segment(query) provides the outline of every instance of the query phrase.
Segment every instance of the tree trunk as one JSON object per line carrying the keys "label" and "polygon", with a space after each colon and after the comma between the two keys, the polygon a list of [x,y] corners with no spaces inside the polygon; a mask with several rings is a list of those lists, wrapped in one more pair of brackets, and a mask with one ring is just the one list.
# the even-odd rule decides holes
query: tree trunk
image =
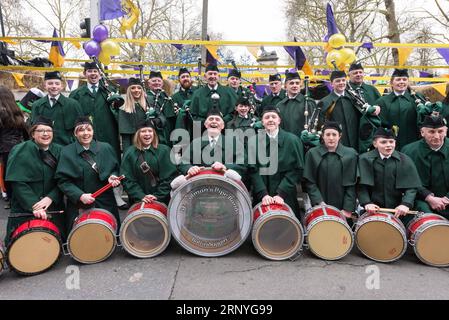
{"label": "tree trunk", "polygon": [[[400,34],[397,20],[396,19],[395,8],[395,4],[394,0],[384,0],[385,4],[387,13],[385,15],[388,25],[388,29],[389,33],[388,38],[389,38],[391,43],[399,43],[401,42],[400,38]],[[399,60],[398,49],[396,48],[392,48],[392,52],[393,58],[395,65],[399,65]]]}

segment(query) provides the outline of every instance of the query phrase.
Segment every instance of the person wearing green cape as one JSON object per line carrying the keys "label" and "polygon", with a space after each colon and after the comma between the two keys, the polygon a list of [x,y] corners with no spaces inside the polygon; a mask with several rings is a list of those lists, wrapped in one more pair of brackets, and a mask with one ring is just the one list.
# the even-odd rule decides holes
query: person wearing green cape
{"label": "person wearing green cape", "polygon": [[263,99],[259,108],[257,111],[257,115],[260,115],[262,112],[264,107],[270,105],[275,106],[286,97],[286,90],[282,88],[282,82],[281,75],[278,73],[274,74],[269,75],[269,78],[268,83],[269,81],[270,94],[265,96]]}
{"label": "person wearing green cape", "polygon": [[449,219],[449,142],[447,138],[447,125],[445,119],[440,116],[426,116],[421,127],[421,134],[423,138],[408,145],[404,146],[402,152],[408,155],[414,161],[421,179],[422,185],[418,192],[415,208],[416,210],[427,213],[437,213]]}
{"label": "person wearing green cape", "polygon": [[[51,220],[47,214],[48,211],[59,211],[64,210],[63,194],[58,187],[55,177],[56,167],[60,159],[61,146],[53,142],[53,126],[51,120],[42,116],[38,116],[34,120],[30,129],[31,140],[21,143],[15,146],[10,153],[8,165],[6,171],[6,180],[10,182],[13,186],[13,191],[11,201],[11,216],[8,218],[5,244],[8,245],[12,232],[21,224],[29,220],[36,219],[50,220],[56,225],[61,233],[62,240],[65,240],[67,234],[65,226],[65,213],[52,214]],[[15,216],[30,213],[30,217],[17,217]]]}
{"label": "person wearing green cape", "polygon": [[170,182],[176,177],[177,173],[176,167],[172,162],[170,158],[170,147],[159,143],[157,134],[152,120],[150,119],[139,124],[138,129],[133,140],[133,146],[129,147],[122,160],[121,169],[121,174],[126,176],[123,185],[129,197],[131,205],[137,202],[151,203],[153,201],[163,202],[168,205],[170,198]]}
{"label": "person wearing green cape", "polygon": [[[380,115],[382,126],[389,127],[398,126],[397,144],[396,146],[397,150],[401,150],[403,146],[416,141],[419,139],[419,122],[418,111],[417,98],[426,101],[424,97],[417,92],[415,98],[408,88],[409,84],[409,77],[407,69],[395,69],[390,80],[392,91],[390,94],[383,96],[375,103],[381,107]],[[425,113],[425,108],[421,110]]]}
{"label": "person wearing green cape", "polygon": [[[132,144],[133,137],[137,129],[138,124],[141,123],[150,118],[155,119],[159,119],[156,114],[155,110],[149,107],[148,102],[145,97],[145,94],[142,82],[139,79],[131,77],[128,81],[128,86],[124,105],[120,108],[118,121],[119,123],[119,130],[122,142],[123,155]],[[163,135],[163,123],[159,120],[157,120],[158,127],[157,129],[159,133]],[[166,139],[162,139],[162,143],[166,143]]]}
{"label": "person wearing green cape", "polygon": [[217,65],[210,64],[206,67],[204,76],[207,84],[203,87],[200,88],[195,91],[192,97],[192,101],[190,107],[190,111],[194,121],[201,121],[201,128],[204,128],[204,122],[210,109],[214,108],[218,108],[223,115],[223,119],[225,123],[229,122],[232,118],[232,114],[237,100],[237,94],[229,87],[221,85],[218,81],[219,79],[219,70]]}
{"label": "person wearing green cape", "polygon": [[356,151],[352,148],[344,146],[340,142],[342,134],[341,125],[336,122],[326,121],[322,128],[322,141],[321,145],[310,149],[305,155],[304,177],[307,192],[310,198],[312,206],[321,205],[331,205],[342,211],[342,212],[348,219],[356,209],[356,186],[358,175],[357,169],[358,155]]}
{"label": "person wearing green cape", "polygon": [[48,95],[35,101],[32,105],[31,116],[30,120],[32,124],[37,116],[41,115],[50,118],[53,122],[54,138],[54,142],[64,146],[74,142],[73,132],[74,124],[77,117],[82,116],[83,112],[81,107],[77,101],[71,98],[68,98],[61,94],[63,87],[61,74],[57,71],[53,72],[46,72],[44,78],[44,85]]}
{"label": "person wearing green cape", "polygon": [[70,230],[76,217],[79,215],[79,209],[94,208],[99,208],[109,211],[116,219],[120,228],[120,219],[117,206],[112,188],[107,190],[97,197],[92,197],[92,194],[109,183],[115,188],[121,183],[117,176],[119,172],[119,164],[114,149],[107,143],[93,140],[94,133],[92,123],[89,118],[84,116],[77,119],[75,125],[74,133],[76,141],[62,149],[55,176],[58,182],[59,187],[67,197],[66,223]]}
{"label": "person wearing green cape", "polygon": [[297,185],[301,181],[304,165],[304,152],[301,140],[295,135],[280,128],[281,118],[279,108],[272,106],[266,106],[263,111],[262,116],[262,121],[265,131],[260,130],[258,134],[252,137],[248,145],[248,154],[247,158],[252,185],[253,197],[253,204],[255,205],[260,202],[264,205],[285,203],[291,207],[298,219],[301,219],[299,205],[297,199]]}
{"label": "person wearing green cape", "polygon": [[358,197],[360,205],[368,212],[372,213],[376,212],[381,208],[394,209],[396,217],[400,217],[405,224],[411,218],[406,216],[409,210],[413,207],[418,188],[421,188],[421,182],[415,165],[411,159],[405,154],[395,150],[396,144],[396,136],[393,130],[380,127],[375,132],[373,144],[376,149],[363,154],[359,158],[359,168],[360,178],[358,186]]}

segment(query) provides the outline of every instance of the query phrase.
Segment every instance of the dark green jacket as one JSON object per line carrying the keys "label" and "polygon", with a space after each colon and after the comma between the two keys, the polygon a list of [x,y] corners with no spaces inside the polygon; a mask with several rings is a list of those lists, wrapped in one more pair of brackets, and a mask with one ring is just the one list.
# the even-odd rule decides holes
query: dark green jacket
{"label": "dark green jacket", "polygon": [[181,108],[187,100],[191,100],[194,92],[195,91],[197,90],[197,87],[193,86],[190,89],[186,90],[185,90],[181,88],[172,96],[173,101],[177,104],[178,108]]}
{"label": "dark green jacket", "polygon": [[128,148],[132,145],[132,140],[134,135],[137,130],[137,125],[142,122],[146,120],[146,113],[140,105],[139,103],[135,103],[135,112],[131,113],[126,112],[123,108],[120,108],[118,116],[118,126],[120,135],[122,139],[122,143],[123,155]]}
{"label": "dark green jacket", "polygon": [[118,109],[113,109],[107,102],[107,98],[108,94],[104,88],[100,86],[97,91],[96,96],[89,90],[87,85],[85,85],[71,92],[70,97],[78,101],[82,108],[84,116],[89,116],[93,124],[93,127],[96,140],[109,143],[114,149],[118,156],[120,153],[120,146],[118,128]]}
{"label": "dark green jacket", "polygon": [[[290,99],[286,97],[280,102],[277,105],[280,111],[281,120],[281,128],[299,137],[301,133],[304,129],[305,121],[305,96],[299,93],[294,99]],[[308,119],[310,119],[316,107],[315,101],[313,99],[309,99]]]}
{"label": "dark green jacket", "polygon": [[361,114],[354,106],[354,102],[350,97],[345,95],[340,98],[333,90],[330,94],[321,100],[323,104],[321,114],[322,121],[327,120],[335,121],[342,125],[342,134],[341,143],[346,146],[359,150],[359,130]]}
{"label": "dark green jacket", "polygon": [[328,152],[327,148],[323,145],[318,146],[309,150],[306,154],[305,158],[304,177],[306,184],[306,188],[313,206],[318,204],[323,201],[327,204],[348,211],[353,212],[356,207],[356,186],[358,174],[357,169],[358,156],[356,151],[352,148],[346,147],[341,144],[339,144],[335,152]]}
{"label": "dark green jacket", "polygon": [[219,139],[216,144],[214,149],[211,149],[207,134],[205,134],[205,137],[197,138],[192,141],[185,151],[178,168],[181,173],[186,174],[189,169],[193,166],[210,166],[217,161],[223,163],[228,169],[232,169],[238,172],[242,177],[247,172],[246,163],[245,152],[243,144],[237,140],[237,138],[233,136],[228,137],[221,134]]}
{"label": "dark green jacket", "polygon": [[[123,158],[121,166],[121,174],[126,176],[123,185],[130,199],[130,203],[141,202],[145,195],[153,195],[157,197],[159,201],[168,204],[171,189],[170,184],[176,175],[176,167],[172,162],[170,158],[170,148],[165,145],[159,144],[157,148],[150,147],[149,149],[142,151],[133,146],[128,149]],[[158,179],[158,185],[152,188],[148,175],[143,173],[140,167],[139,154],[143,152],[143,157],[151,169],[153,173]]]}
{"label": "dark green jacket", "polygon": [[405,205],[412,209],[417,191],[421,186],[419,175],[413,162],[408,156],[395,150],[391,156],[385,163],[381,158],[379,153],[376,149],[369,152],[362,154],[359,159],[359,170],[360,174],[359,189],[359,201],[362,206],[371,203],[378,205],[385,208],[394,208],[401,204]]}
{"label": "dark green jacket", "polygon": [[[417,116],[417,109],[415,101],[407,90],[403,96],[398,96],[393,92],[385,96],[383,96],[375,103],[381,107],[380,117],[383,126],[390,127],[395,126],[399,127],[396,149],[401,150],[403,146],[419,139],[419,132]],[[424,97],[422,101],[425,101]]]}
{"label": "dark green jacket", "polygon": [[275,106],[280,102],[286,97],[286,91],[283,89],[282,88],[278,95],[274,96],[273,93],[271,93],[263,98],[261,105],[261,110],[259,111],[263,111],[263,108],[266,106]]}
{"label": "dark green jacket", "polygon": [[449,197],[449,142],[446,138],[442,147],[437,151],[433,151],[423,139],[404,146],[402,152],[410,157],[416,165],[423,187],[418,190],[418,195],[419,199],[424,200],[429,194],[433,193],[438,197]]}
{"label": "dark green jacket", "polygon": [[[85,193],[93,193],[107,184],[109,176],[119,174],[119,166],[116,154],[112,147],[108,144],[103,142],[92,141],[88,153],[97,165],[98,173],[94,171],[89,163],[81,157],[81,153],[85,150],[77,141],[63,148],[62,150],[55,177],[58,181],[58,185],[67,197],[67,209],[68,217],[67,225],[71,225],[74,219],[78,214],[78,209],[82,206],[80,200],[81,195]],[[118,211],[112,188],[111,188],[96,198],[93,206],[97,208],[101,208],[106,210],[113,214],[119,222]]]}
{"label": "dark green jacket", "polygon": [[43,97],[34,102],[32,106],[31,123],[35,120],[37,116],[41,115],[51,119],[53,123],[54,138],[53,142],[64,146],[72,143],[75,139],[73,133],[75,121],[78,117],[83,115],[82,108],[76,100],[68,98],[61,94],[58,100],[54,106],[50,108],[50,104],[48,96]]}
{"label": "dark green jacket", "polygon": [[[195,91],[192,97],[192,102],[190,108],[192,116],[195,121],[201,121],[202,127],[207,116],[208,112],[213,106],[213,102],[211,98],[212,92],[207,85],[200,88]],[[217,92],[220,96],[219,103],[219,108],[223,115],[225,123],[229,122],[232,118],[232,114],[235,108],[237,100],[237,96],[235,93],[235,91],[228,87],[218,84]]]}
{"label": "dark green jacket", "polygon": [[[304,165],[304,158],[302,142],[298,137],[280,128],[275,142],[271,140],[265,132],[260,131],[259,134],[251,138],[248,147],[248,156],[247,156],[253,189],[254,204],[260,202],[265,195],[273,196],[277,195],[281,196],[288,205],[293,209],[297,216],[299,216],[299,207],[296,195],[296,186],[300,181],[302,176]],[[274,147],[277,151],[277,157],[271,161],[270,143],[275,143]],[[266,151],[262,151],[264,147]]]}
{"label": "dark green jacket", "polygon": [[[33,213],[32,206],[43,198],[48,197],[52,199],[52,203],[48,209],[48,211],[64,210],[63,196],[54,177],[56,168],[52,168],[43,161],[40,154],[39,148],[33,140],[29,140],[15,146],[10,153],[6,173],[6,181],[11,182],[13,190],[11,201],[11,215],[22,213]],[[7,232],[7,240],[4,242],[8,243],[10,234],[17,226],[32,218],[15,218],[8,219]],[[47,151],[58,161],[62,147],[59,145],[52,143]],[[52,221],[56,223],[63,235],[65,233],[64,220],[61,214],[55,214]]]}

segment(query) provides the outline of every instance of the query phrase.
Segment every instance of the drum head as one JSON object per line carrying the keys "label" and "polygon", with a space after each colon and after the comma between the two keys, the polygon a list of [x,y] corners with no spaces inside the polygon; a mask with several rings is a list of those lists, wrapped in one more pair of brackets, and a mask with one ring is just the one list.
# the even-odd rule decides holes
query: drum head
{"label": "drum head", "polygon": [[103,261],[110,256],[115,248],[116,242],[115,236],[109,228],[100,223],[87,223],[85,224],[81,224],[74,229],[69,236],[68,241],[68,248],[71,255],[74,259],[82,263],[94,263]]}
{"label": "drum head", "polygon": [[303,234],[301,229],[295,221],[286,217],[273,216],[265,220],[255,232],[253,239],[254,244],[259,253],[265,257],[274,260],[282,260],[290,258],[298,252],[302,245]]}
{"label": "drum head", "polygon": [[445,224],[446,225],[435,225],[425,229],[419,237],[416,242],[415,247],[415,251],[418,257],[425,263],[434,266],[449,266],[449,225]]}
{"label": "drum head", "polygon": [[370,221],[365,223],[357,230],[356,239],[357,246],[364,255],[374,260],[381,262],[390,262],[399,259],[405,251],[406,241],[399,230],[392,225],[388,223],[380,221]]}
{"label": "drum head", "polygon": [[317,256],[326,260],[334,260],[342,258],[349,253],[352,248],[353,242],[352,234],[348,226],[334,220],[325,220],[319,222],[312,226],[308,233],[308,244],[311,251]]}
{"label": "drum head", "polygon": [[162,252],[167,246],[170,240],[170,233],[169,233],[167,221],[160,218],[154,215],[146,214],[140,214],[134,216],[123,224],[120,234],[121,243],[125,250],[132,255],[141,258],[152,257]]}
{"label": "drum head", "polygon": [[251,201],[248,192],[237,183],[230,179],[217,175],[206,174],[194,177],[176,190],[170,201],[168,219],[171,232],[176,241],[185,249],[195,254],[208,257],[225,255],[237,249],[246,239],[251,231],[252,217]]}
{"label": "drum head", "polygon": [[19,273],[26,274],[36,274],[44,271],[51,267],[57,261],[61,251],[60,240],[53,235],[44,231],[33,231],[20,236],[15,240],[12,243],[8,250],[8,260],[10,267]]}

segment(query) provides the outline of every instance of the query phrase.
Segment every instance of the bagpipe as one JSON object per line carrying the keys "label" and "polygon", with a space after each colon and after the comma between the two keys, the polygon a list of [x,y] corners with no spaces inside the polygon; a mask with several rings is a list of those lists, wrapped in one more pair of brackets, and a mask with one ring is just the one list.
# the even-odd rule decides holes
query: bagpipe
{"label": "bagpipe", "polygon": [[[254,81],[250,81],[246,78],[240,77],[241,80],[246,82],[250,84],[246,87],[247,91],[241,84],[239,88],[242,92],[243,98],[247,100],[249,102],[250,110],[251,115],[254,116],[257,110],[259,105],[261,104],[262,100],[256,96],[256,84]],[[231,60],[231,63],[234,69],[240,72],[234,60]]]}
{"label": "bagpipe", "polygon": [[350,84],[346,88],[345,93],[354,101],[353,105],[362,115],[360,119],[359,126],[359,134],[358,136],[359,148],[358,152],[363,153],[369,151],[371,148],[375,132],[381,124],[381,120],[379,116],[372,113],[375,112],[375,107],[366,102],[359,88],[356,89],[352,88]]}
{"label": "bagpipe", "polygon": [[93,56],[91,57],[97,66],[98,69],[101,76],[99,83],[99,86],[103,88],[106,91],[107,95],[106,100],[108,104],[111,108],[115,110],[121,107],[125,102],[123,97],[119,94],[119,90],[118,90],[113,86],[112,82],[108,77],[101,66],[101,64],[98,59],[97,57]]}
{"label": "bagpipe", "polygon": [[417,124],[419,128],[427,115],[434,116],[438,116],[442,113],[443,106],[441,102],[437,102],[433,103],[426,98],[428,97],[423,97],[410,87],[410,94],[414,100],[416,105],[417,117]]}
{"label": "bagpipe", "polygon": [[306,75],[304,79],[304,95],[305,99],[304,114],[304,129],[301,133],[301,139],[306,146],[309,147],[317,146],[320,140],[321,132],[319,129],[319,120],[321,111],[323,103],[320,101],[317,106],[312,112],[310,104],[309,76]]}
{"label": "bagpipe", "polygon": [[162,112],[163,110],[163,105],[159,107],[159,101],[161,93],[164,92],[162,89],[157,89],[155,93],[155,97],[152,104],[149,100],[148,96],[145,91],[146,86],[143,71],[144,66],[141,64],[137,67],[139,67],[139,78],[142,84],[142,88],[144,88],[144,92],[146,107],[145,119],[147,120],[151,119],[155,127],[160,130],[166,126],[167,122],[166,118]]}

